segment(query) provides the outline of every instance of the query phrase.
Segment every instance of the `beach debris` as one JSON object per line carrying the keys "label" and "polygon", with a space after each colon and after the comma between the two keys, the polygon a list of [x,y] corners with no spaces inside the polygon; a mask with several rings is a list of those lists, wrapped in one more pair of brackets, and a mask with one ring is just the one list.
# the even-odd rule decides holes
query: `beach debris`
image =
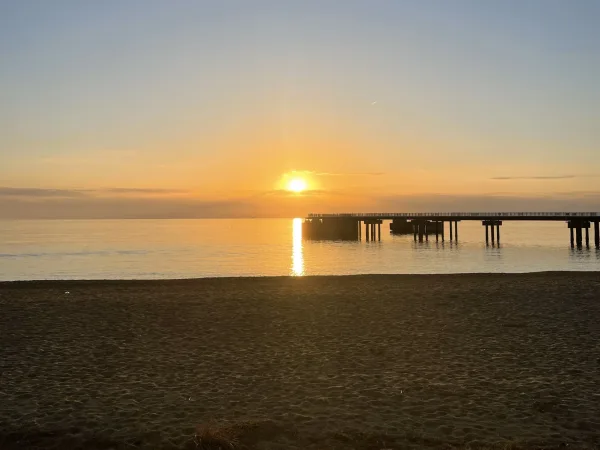
{"label": "beach debris", "polygon": [[65,291],[65,295],[66,293],[67,295],[71,293],[69,291]]}

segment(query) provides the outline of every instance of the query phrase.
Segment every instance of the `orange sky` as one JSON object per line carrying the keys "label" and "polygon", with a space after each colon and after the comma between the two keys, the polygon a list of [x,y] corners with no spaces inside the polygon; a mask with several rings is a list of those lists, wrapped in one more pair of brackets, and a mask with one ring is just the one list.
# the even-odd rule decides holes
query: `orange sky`
{"label": "orange sky", "polygon": [[[0,14],[0,55],[4,68],[0,82],[0,217],[120,217],[287,216],[319,211],[361,211],[444,208],[449,209],[594,209],[600,194],[600,87],[600,38],[593,4],[567,5],[534,0],[516,16],[512,7],[461,0],[449,8],[427,2],[352,3],[342,10],[320,2],[267,2],[260,8],[243,1],[232,4],[183,3],[173,6],[157,1],[108,2],[87,5],[69,4],[28,8],[16,2]],[[301,195],[284,192],[286,175],[306,178],[309,190]]]}

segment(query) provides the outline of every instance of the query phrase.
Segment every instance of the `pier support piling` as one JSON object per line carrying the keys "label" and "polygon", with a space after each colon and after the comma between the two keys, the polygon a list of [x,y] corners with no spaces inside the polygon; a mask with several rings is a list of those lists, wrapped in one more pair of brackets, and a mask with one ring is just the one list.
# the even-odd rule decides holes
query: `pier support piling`
{"label": "pier support piling", "polygon": [[589,232],[589,228],[586,227],[585,230],[585,234],[586,248],[588,248],[590,247]]}
{"label": "pier support piling", "polygon": [[458,242],[458,221],[456,221],[454,222],[455,232],[455,241]]}
{"label": "pier support piling", "polygon": [[596,221],[594,223],[594,232],[595,248],[599,249],[600,247],[600,222]]}
{"label": "pier support piling", "polygon": [[574,230],[572,226],[571,225],[569,226],[570,230],[570,242],[571,248],[574,248],[575,243],[574,240]]}
{"label": "pier support piling", "polygon": [[443,243],[445,240],[445,231],[444,229],[445,223],[443,220],[441,223],[441,238]]}
{"label": "pier support piling", "polygon": [[451,241],[453,241],[453,221],[449,221],[450,240]]}
{"label": "pier support piling", "polygon": [[576,228],[576,244],[578,248],[581,248],[582,246],[582,229],[580,224],[578,224]]}
{"label": "pier support piling", "polygon": [[365,241],[372,241],[381,240],[381,229],[382,219],[364,219],[365,229]]}
{"label": "pier support piling", "polygon": [[[589,248],[589,234],[590,222],[585,220],[575,219],[567,222],[570,230],[571,247],[577,246],[577,248],[583,248],[583,229],[585,229],[585,243],[587,248]],[[596,222],[594,222],[595,228],[596,233]],[[573,234],[575,234],[575,239],[573,239]]]}
{"label": "pier support piling", "polygon": [[502,225],[502,221],[496,220],[483,220],[481,225],[485,226],[486,242],[486,246],[489,245],[489,234],[491,234],[491,238],[492,246],[495,244],[499,245],[500,241],[500,226]]}

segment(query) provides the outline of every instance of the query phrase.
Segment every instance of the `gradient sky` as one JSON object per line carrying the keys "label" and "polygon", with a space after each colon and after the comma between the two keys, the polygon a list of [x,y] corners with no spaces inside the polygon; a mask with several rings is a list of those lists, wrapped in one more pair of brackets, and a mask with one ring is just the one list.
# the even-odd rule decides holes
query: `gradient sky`
{"label": "gradient sky", "polygon": [[[0,0],[0,217],[148,217],[289,216],[321,211],[496,210],[600,209],[600,0],[444,0],[284,1],[121,0],[85,1]],[[307,179],[312,190],[300,195],[282,191],[283,181],[293,172]]]}

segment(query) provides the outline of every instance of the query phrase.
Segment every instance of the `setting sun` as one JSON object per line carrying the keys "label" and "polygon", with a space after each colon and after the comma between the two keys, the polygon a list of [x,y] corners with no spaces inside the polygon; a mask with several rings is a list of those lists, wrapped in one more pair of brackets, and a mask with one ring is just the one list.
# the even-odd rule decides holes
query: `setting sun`
{"label": "setting sun", "polygon": [[307,182],[304,180],[299,178],[295,178],[291,180],[290,180],[287,187],[288,190],[294,192],[298,193],[303,191],[307,189]]}

